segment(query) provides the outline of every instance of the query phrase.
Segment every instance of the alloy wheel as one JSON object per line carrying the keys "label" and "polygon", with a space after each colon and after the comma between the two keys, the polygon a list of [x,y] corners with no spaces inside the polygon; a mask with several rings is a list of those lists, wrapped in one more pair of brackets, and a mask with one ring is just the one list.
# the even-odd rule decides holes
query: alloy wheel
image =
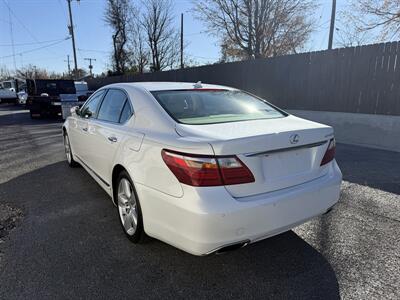
{"label": "alloy wheel", "polygon": [[121,221],[126,233],[131,236],[135,234],[137,228],[138,222],[138,215],[136,198],[131,184],[129,180],[125,178],[122,178],[119,183],[118,188],[118,208],[119,214]]}
{"label": "alloy wheel", "polygon": [[64,135],[64,144],[65,152],[68,163],[71,163],[71,157],[72,159],[70,145],[68,136],[66,135]]}

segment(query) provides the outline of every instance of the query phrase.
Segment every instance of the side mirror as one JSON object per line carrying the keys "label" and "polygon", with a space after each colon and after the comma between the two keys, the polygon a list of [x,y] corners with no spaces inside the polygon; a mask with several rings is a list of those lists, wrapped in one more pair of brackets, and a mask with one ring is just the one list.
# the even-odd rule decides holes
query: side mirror
{"label": "side mirror", "polygon": [[92,116],[92,112],[88,110],[86,112],[85,110],[83,117],[86,118],[90,118]]}
{"label": "side mirror", "polygon": [[74,115],[75,114],[79,116],[80,114],[80,108],[79,106],[75,106],[73,107],[72,107],[70,111],[71,113],[71,115]]}

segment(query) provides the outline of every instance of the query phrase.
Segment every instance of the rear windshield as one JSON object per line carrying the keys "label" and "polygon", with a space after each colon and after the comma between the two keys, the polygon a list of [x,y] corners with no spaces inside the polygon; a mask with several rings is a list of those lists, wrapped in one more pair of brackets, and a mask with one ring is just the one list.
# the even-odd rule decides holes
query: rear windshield
{"label": "rear windshield", "polygon": [[286,116],[283,112],[281,112],[270,105],[265,101],[241,91],[223,90],[201,91],[203,90],[180,90],[176,91],[156,91],[152,93],[161,105],[173,119],[180,123],[195,125],[209,124],[230,122],[252,120],[278,118]]}

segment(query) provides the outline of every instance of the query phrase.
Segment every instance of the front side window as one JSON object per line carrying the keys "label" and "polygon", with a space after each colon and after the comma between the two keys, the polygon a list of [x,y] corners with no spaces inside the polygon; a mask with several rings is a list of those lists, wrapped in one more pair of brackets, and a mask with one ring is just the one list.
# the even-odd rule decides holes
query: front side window
{"label": "front side window", "polygon": [[152,93],[161,105],[172,118],[181,123],[195,125],[220,123],[241,121],[263,119],[279,118],[287,115],[281,112],[270,105],[265,101],[241,91],[223,90],[176,90],[174,91],[157,91]]}
{"label": "front side window", "polygon": [[82,117],[91,118],[95,118],[97,117],[97,113],[98,107],[103,97],[105,91],[103,90],[102,90],[94,94],[93,95],[84,106],[81,110],[81,113],[80,113]]}
{"label": "front side window", "polygon": [[110,89],[105,96],[100,108],[98,115],[98,119],[110,122],[118,123],[120,119],[127,98],[126,94],[122,91],[114,89]]}

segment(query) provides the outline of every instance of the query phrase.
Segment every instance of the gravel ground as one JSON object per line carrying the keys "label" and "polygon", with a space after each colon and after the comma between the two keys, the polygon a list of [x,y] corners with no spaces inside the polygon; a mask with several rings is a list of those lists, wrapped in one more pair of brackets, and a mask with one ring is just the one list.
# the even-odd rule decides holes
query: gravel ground
{"label": "gravel ground", "polygon": [[117,298],[231,298],[264,299],[268,298],[381,299],[400,299],[400,153],[391,152],[338,144],[337,159],[344,175],[341,200],[330,214],[315,219],[288,232],[225,255],[202,257],[192,256],[163,243],[152,239],[143,245],[136,246],[127,241],[120,229],[116,211],[106,194],[82,168],[69,169],[64,161],[61,133],[61,122],[54,120],[30,120],[27,112],[10,105],[0,105],[0,220],[7,220],[0,231],[2,238],[0,245],[0,299],[16,299]]}

